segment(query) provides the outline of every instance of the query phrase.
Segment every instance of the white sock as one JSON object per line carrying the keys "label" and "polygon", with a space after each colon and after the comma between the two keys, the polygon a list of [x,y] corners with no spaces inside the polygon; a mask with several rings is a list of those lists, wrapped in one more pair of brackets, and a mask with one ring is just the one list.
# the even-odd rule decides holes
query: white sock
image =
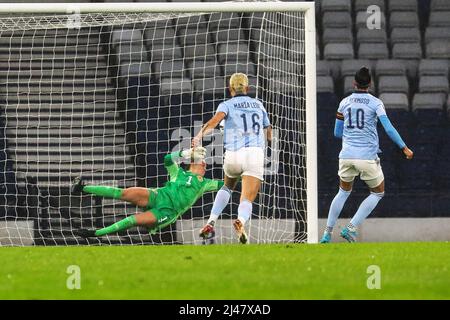
{"label": "white sock", "polygon": [[247,220],[249,220],[252,212],[252,202],[249,201],[245,199],[243,199],[239,205],[238,210],[238,221],[239,219],[244,226]]}
{"label": "white sock", "polygon": [[231,191],[224,185],[218,192],[215,198],[211,213],[207,223],[214,225],[217,221],[218,218],[224,209],[227,205],[230,199],[231,195]]}

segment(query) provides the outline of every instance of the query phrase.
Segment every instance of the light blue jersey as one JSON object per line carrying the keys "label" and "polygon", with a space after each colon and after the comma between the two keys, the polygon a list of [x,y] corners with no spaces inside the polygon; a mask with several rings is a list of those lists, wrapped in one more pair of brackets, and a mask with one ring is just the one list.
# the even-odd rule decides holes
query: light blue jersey
{"label": "light blue jersey", "polygon": [[270,124],[266,110],[261,102],[245,95],[238,95],[219,104],[218,108],[216,112],[223,112],[226,114],[224,128],[224,145],[226,150],[236,151],[244,147],[258,147],[265,148],[265,142],[264,129],[271,125]]}
{"label": "light blue jersey", "polygon": [[339,159],[352,159],[373,160],[378,158],[379,148],[379,142],[377,130],[377,125],[378,117],[386,114],[384,106],[381,100],[368,93],[362,93],[358,92],[352,94],[341,101],[338,109],[338,113],[342,113],[344,117],[344,124],[342,142],[342,149],[339,155]]}

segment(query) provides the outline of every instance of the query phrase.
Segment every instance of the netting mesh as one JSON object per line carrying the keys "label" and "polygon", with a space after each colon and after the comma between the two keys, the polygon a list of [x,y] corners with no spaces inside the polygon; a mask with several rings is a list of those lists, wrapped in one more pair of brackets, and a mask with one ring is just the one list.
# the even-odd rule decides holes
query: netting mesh
{"label": "netting mesh", "polygon": [[[77,15],[0,17],[0,116],[0,245],[141,244],[201,243],[198,232],[210,214],[215,193],[206,194],[174,224],[154,235],[139,227],[118,234],[87,240],[73,235],[76,228],[100,228],[141,210],[125,202],[86,195],[80,196],[70,194],[70,183],[75,176],[82,176],[87,184],[115,186],[123,188],[134,186],[151,188],[162,187],[167,180],[167,173],[163,165],[163,155],[189,145],[191,138],[214,113],[219,103],[228,98],[227,81],[233,72],[245,72],[250,78],[250,95],[264,102],[273,126],[275,139],[272,148],[267,150],[265,181],[253,208],[253,214],[248,226],[251,243],[306,241],[305,74],[305,29],[304,12],[266,12],[260,13],[145,14],[85,14]],[[222,179],[223,136],[219,130],[205,141],[208,152],[208,178]],[[216,243],[236,242],[230,221],[236,217],[240,193],[236,191],[217,225]]]}

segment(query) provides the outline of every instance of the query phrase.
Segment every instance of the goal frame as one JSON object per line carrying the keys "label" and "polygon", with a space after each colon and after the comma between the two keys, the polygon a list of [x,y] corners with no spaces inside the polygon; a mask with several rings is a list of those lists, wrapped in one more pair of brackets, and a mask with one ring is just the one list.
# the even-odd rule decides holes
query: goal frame
{"label": "goal frame", "polygon": [[207,2],[159,3],[155,2],[149,3],[47,3],[43,5],[39,3],[0,3],[0,14],[16,14],[20,13],[33,14],[69,14],[76,13],[80,14],[89,13],[196,13],[219,12],[305,12],[305,60],[306,126],[306,161],[307,229],[307,243],[318,243],[318,225],[317,148],[316,92],[316,41],[315,18],[315,2]]}

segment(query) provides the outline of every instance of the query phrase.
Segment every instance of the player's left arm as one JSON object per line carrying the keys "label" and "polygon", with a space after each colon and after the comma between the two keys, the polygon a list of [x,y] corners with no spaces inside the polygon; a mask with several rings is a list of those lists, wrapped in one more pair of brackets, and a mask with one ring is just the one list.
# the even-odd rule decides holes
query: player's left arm
{"label": "player's left arm", "polygon": [[180,169],[177,163],[182,157],[181,153],[183,152],[181,151],[177,151],[172,153],[168,154],[164,157],[164,165],[169,174],[170,178],[170,180],[172,180],[176,178]]}
{"label": "player's left arm", "polygon": [[168,172],[171,180],[176,178],[180,169],[177,163],[180,159],[190,160],[191,162],[200,159],[204,159],[206,152],[206,148],[201,147],[194,148],[183,150],[178,151],[168,154],[164,158],[164,165]]}

